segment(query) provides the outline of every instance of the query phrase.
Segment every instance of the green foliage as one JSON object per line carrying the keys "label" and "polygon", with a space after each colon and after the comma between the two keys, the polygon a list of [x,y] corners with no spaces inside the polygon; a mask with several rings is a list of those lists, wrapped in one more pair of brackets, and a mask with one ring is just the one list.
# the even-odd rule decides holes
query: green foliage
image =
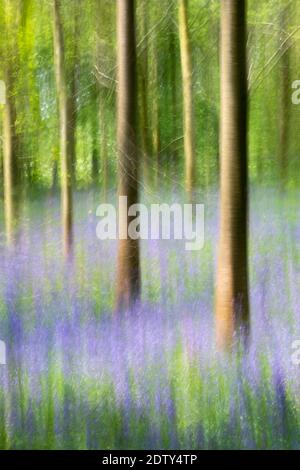
{"label": "green foliage", "polygon": [[[30,186],[49,187],[53,186],[54,168],[59,158],[57,102],[54,78],[52,1],[24,0],[7,0],[1,3],[0,28],[2,32],[1,53],[5,60],[0,67],[0,78],[4,77],[7,59],[13,68],[14,87],[17,109],[17,131],[21,137],[23,174]],[[78,187],[86,187],[94,181],[91,171],[93,151],[98,155],[100,172],[98,182],[102,184],[104,150],[99,115],[99,91],[103,95],[101,103],[107,136],[110,186],[115,184],[115,111],[116,49],[115,3],[108,0],[63,0],[62,12],[66,54],[66,66],[69,86],[75,81],[77,157],[76,180]],[[278,101],[280,49],[287,36],[291,34],[291,78],[298,79],[298,43],[300,36],[298,22],[300,13],[298,1],[290,1],[289,27],[285,32],[280,29],[280,17],[287,4],[286,0],[261,2],[250,0],[248,4],[248,46],[250,105],[249,133],[250,155],[249,169],[252,181],[270,183],[278,178],[277,152],[279,135],[278,124]],[[149,102],[149,119],[147,131],[150,139],[153,131],[153,109],[157,102],[161,143],[159,165],[161,178],[170,171],[170,162],[178,168],[177,174],[183,182],[183,162],[181,76],[177,21],[177,1],[162,0],[159,6],[154,2],[146,2],[147,30],[142,38],[143,0],[137,0],[137,40],[138,63],[146,52],[148,59],[147,91]],[[201,186],[215,185],[218,174],[219,57],[219,1],[190,0],[188,13],[192,50],[198,183]],[[289,184],[294,187],[299,181],[299,142],[297,130],[300,124],[300,107],[290,105],[291,125],[289,140]],[[157,87],[153,73],[157,63]]]}

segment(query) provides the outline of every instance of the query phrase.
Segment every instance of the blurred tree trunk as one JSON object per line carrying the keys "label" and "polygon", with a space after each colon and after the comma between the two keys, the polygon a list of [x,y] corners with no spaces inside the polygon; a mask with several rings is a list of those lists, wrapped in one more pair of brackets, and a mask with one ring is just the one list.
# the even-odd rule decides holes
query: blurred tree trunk
{"label": "blurred tree trunk", "polygon": [[[117,5],[117,54],[118,76],[117,105],[117,135],[118,157],[118,195],[127,197],[128,207],[138,202],[138,156],[136,144],[136,132],[137,128],[136,115],[137,100],[136,77],[136,46],[135,23],[135,0],[118,0]],[[129,238],[124,239],[120,237],[118,250],[117,273],[117,309],[122,310],[130,308],[138,299],[140,295],[140,274],[139,241]],[[131,220],[124,208],[119,205],[121,228],[126,234]]]}
{"label": "blurred tree trunk", "polygon": [[141,147],[143,158],[143,176],[146,183],[149,183],[151,171],[150,158],[151,151],[150,148],[149,123],[149,113],[148,98],[149,86],[148,77],[149,73],[148,48],[148,38],[147,40],[148,24],[147,17],[146,0],[142,0],[141,5],[140,26],[141,24],[140,31],[141,41],[138,65],[139,87],[140,105],[139,110],[141,143]]}
{"label": "blurred tree trunk", "polygon": [[108,149],[107,132],[107,128],[105,112],[105,102],[103,94],[104,90],[100,89],[99,96],[99,117],[100,139],[101,162],[102,172],[102,191],[104,200],[107,200],[108,184]]}
{"label": "blurred tree trunk", "polygon": [[185,185],[186,191],[190,200],[193,200],[193,193],[195,186],[195,173],[196,169],[195,164],[195,146],[194,127],[193,104],[192,70],[190,41],[189,36],[187,12],[187,0],[179,0],[179,30],[180,42],[181,60],[182,76],[183,98],[184,133],[184,144],[185,166]]}
{"label": "blurred tree trunk", "polygon": [[74,63],[73,66],[71,80],[70,94],[68,96],[67,103],[68,107],[67,111],[68,115],[68,126],[69,146],[70,158],[71,162],[72,180],[76,183],[76,136],[75,138],[76,130],[77,117],[76,100],[77,86],[76,79],[77,81],[76,72],[76,67]]}
{"label": "blurred tree trunk", "polygon": [[[290,109],[291,103],[290,90],[292,81],[290,71],[290,41],[287,41],[284,45],[284,51],[280,60],[279,71],[280,75],[279,104],[279,136],[278,155],[280,179],[281,188],[284,189],[287,183],[288,171],[288,158],[289,142],[290,120]],[[287,30],[289,18],[289,7],[288,4],[281,14],[281,27],[283,35],[283,40],[288,33]]]}
{"label": "blurred tree trunk", "polygon": [[155,46],[152,51],[152,73],[153,77],[152,96],[152,111],[151,115],[152,119],[152,150],[154,158],[155,163],[155,167],[154,178],[155,185],[157,188],[158,183],[160,167],[160,160],[159,158],[161,149],[160,128],[159,102],[159,88],[158,67],[157,50]]}
{"label": "blurred tree trunk", "polygon": [[93,141],[92,156],[92,160],[91,175],[93,183],[97,186],[99,183],[99,154],[98,147],[97,132],[95,128],[93,128],[93,135],[92,137]]}
{"label": "blurred tree trunk", "polygon": [[175,28],[176,21],[174,16],[176,12],[175,9],[175,3],[174,6],[174,11],[171,11],[171,20],[168,45],[169,49],[169,61],[170,67],[169,72],[170,76],[171,96],[171,104],[170,108],[171,112],[171,142],[173,142],[170,148],[171,156],[171,170],[175,171],[175,175],[177,170],[175,166],[178,164],[178,155],[177,142],[176,144],[178,133],[177,123],[178,109],[178,95],[177,72],[177,43],[176,45],[178,31]]}
{"label": "blurred tree trunk", "polygon": [[77,106],[76,101],[78,86],[78,68],[79,54],[78,45],[80,42],[80,32],[79,15],[81,14],[82,2],[81,0],[76,0],[76,4],[74,4],[74,16],[73,43],[73,53],[70,77],[70,92],[68,95],[68,117],[70,157],[71,161],[72,169],[72,179],[76,185],[76,136],[77,114]]}
{"label": "blurred tree trunk", "polygon": [[14,6],[11,0],[6,0],[2,5],[3,34],[5,38],[5,46],[2,50],[3,68],[5,84],[5,100],[3,120],[3,175],[4,197],[4,212],[6,236],[7,245],[12,248],[17,241],[20,206],[22,194],[21,177],[21,165],[19,157],[20,149],[20,135],[17,129],[17,109],[16,105],[17,75],[19,64],[19,53],[17,40],[20,26],[20,18],[14,10]]}
{"label": "blurred tree trunk", "polygon": [[4,107],[3,130],[3,167],[4,189],[4,203],[5,221],[7,244],[11,247],[15,242],[19,211],[19,185],[20,179],[18,159],[18,139],[16,129],[16,107],[15,102],[12,69],[8,58],[6,66],[5,80],[6,86],[6,103]]}
{"label": "blurred tree trunk", "polygon": [[54,158],[52,170],[52,182],[51,189],[52,193],[55,193],[58,188],[58,162],[56,158]]}
{"label": "blurred tree trunk", "polygon": [[248,272],[247,253],[247,128],[247,95],[246,60],[246,0],[222,0],[221,7],[221,109],[220,148],[221,168],[220,191],[220,235],[218,249],[218,260],[216,294],[216,316],[217,342],[220,349],[231,348],[235,332],[239,332],[242,327],[247,337],[249,328]]}
{"label": "blurred tree trunk", "polygon": [[73,115],[70,115],[72,108],[70,104],[66,80],[63,33],[62,28],[60,5],[60,0],[53,0],[54,12],[54,46],[57,88],[59,112],[60,136],[61,172],[61,187],[62,209],[63,245],[64,256],[69,257],[72,253],[73,234],[72,193],[72,154],[74,143]]}

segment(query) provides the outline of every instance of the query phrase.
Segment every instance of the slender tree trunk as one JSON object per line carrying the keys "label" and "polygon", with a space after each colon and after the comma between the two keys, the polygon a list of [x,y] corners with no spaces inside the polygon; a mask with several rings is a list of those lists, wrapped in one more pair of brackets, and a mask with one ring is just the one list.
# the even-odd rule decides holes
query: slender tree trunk
{"label": "slender tree trunk", "polygon": [[187,12],[187,0],[179,0],[179,24],[180,42],[181,60],[182,76],[183,98],[184,131],[184,143],[185,165],[185,183],[186,191],[190,200],[192,200],[195,186],[195,156],[194,127],[193,104],[192,69],[190,43],[189,36]]}
{"label": "slender tree trunk", "polygon": [[[177,73],[177,47],[176,49],[177,32],[175,29],[174,24],[175,22],[173,17],[175,12],[172,12],[170,28],[169,35],[169,41],[168,48],[169,46],[170,69],[169,74],[170,72],[171,100],[171,104],[170,108],[171,114],[171,129],[172,133],[171,137],[171,141],[176,141],[177,134],[178,130],[177,126],[178,104],[178,96]],[[175,143],[170,147],[171,155],[171,169],[176,171],[176,166],[178,163],[178,150]]]}
{"label": "slender tree trunk", "polygon": [[99,177],[99,153],[97,149],[97,147],[96,138],[94,142],[93,141],[92,158],[92,181],[97,185]]}
{"label": "slender tree trunk", "polygon": [[146,8],[147,4],[146,0],[142,0],[141,6],[142,6],[140,22],[141,24],[141,52],[139,58],[139,79],[140,113],[140,124],[141,146],[143,158],[143,174],[145,182],[149,182],[151,170],[150,160],[149,160],[151,151],[150,149],[149,126],[149,117],[148,94],[149,89],[148,76],[149,71],[148,56],[148,46],[147,33],[148,29],[147,14]]}
{"label": "slender tree trunk", "polygon": [[[5,50],[3,49],[3,56],[5,87],[5,100],[3,122],[3,174],[4,196],[4,212],[6,236],[7,245],[13,248],[17,240],[20,203],[21,197],[20,193],[21,187],[21,167],[18,155],[20,148],[20,137],[17,132],[16,121],[17,123],[17,115],[15,95],[15,85],[16,65],[19,61],[19,57],[17,51],[16,36],[18,32],[19,25],[12,12],[12,5],[10,0],[3,3],[4,24],[3,31],[7,41]],[[14,28],[14,34],[11,32]]]}
{"label": "slender tree trunk", "polygon": [[92,123],[92,152],[91,171],[91,175],[92,181],[96,188],[99,186],[100,159],[100,155],[102,152],[101,142],[102,140],[102,132],[101,128],[102,116],[102,106],[100,92],[101,94],[101,88],[98,84],[97,96],[95,92],[94,100],[96,104],[93,116]]}
{"label": "slender tree trunk", "polygon": [[99,154],[99,145],[97,137],[97,132],[95,126],[93,129],[93,141],[92,156],[91,175],[93,183],[97,186],[99,183],[99,159],[100,161]]}
{"label": "slender tree trunk", "polygon": [[108,152],[107,133],[107,129],[105,111],[105,105],[103,97],[103,93],[100,89],[99,98],[99,117],[100,139],[101,158],[102,176],[102,191],[104,200],[107,200],[108,184]]}
{"label": "slender tree trunk", "polygon": [[152,95],[152,145],[153,153],[155,164],[155,173],[154,175],[155,185],[157,188],[159,175],[160,166],[160,162],[159,157],[161,148],[160,129],[159,101],[159,81],[158,74],[157,51],[155,47],[152,51],[153,58],[152,59],[153,78]]}
{"label": "slender tree trunk", "polygon": [[19,178],[19,169],[17,152],[18,152],[16,128],[15,129],[16,117],[16,111],[13,88],[12,81],[12,73],[9,65],[7,66],[6,75],[6,103],[4,107],[3,134],[3,140],[4,144],[3,149],[4,204],[5,220],[7,242],[8,246],[13,246],[16,240],[16,232],[18,219],[19,205],[19,196],[18,192]]}
{"label": "slender tree trunk", "polygon": [[76,99],[77,91],[78,75],[77,71],[78,53],[78,41],[80,41],[80,33],[79,16],[81,13],[82,4],[81,0],[76,0],[76,4],[74,6],[74,22],[73,53],[71,74],[70,85],[70,92],[68,95],[68,126],[69,142],[70,154],[72,173],[72,178],[75,183],[76,181],[76,136],[77,114],[77,108]]}
{"label": "slender tree trunk", "polygon": [[52,184],[51,189],[53,193],[57,190],[58,186],[58,162],[56,158],[55,159],[53,162],[52,173]]}
{"label": "slender tree trunk", "polygon": [[[289,142],[290,120],[290,106],[291,101],[290,94],[291,79],[290,74],[290,40],[285,45],[285,51],[281,57],[279,69],[280,76],[279,107],[279,143],[278,150],[279,172],[281,188],[285,189],[287,181],[288,171],[288,158]],[[287,6],[282,13],[281,18],[281,27],[284,34],[289,34],[286,30],[289,18],[289,9]]]}
{"label": "slender tree trunk", "polygon": [[[138,156],[136,144],[136,113],[137,101],[136,78],[136,50],[135,27],[135,0],[117,0],[117,49],[118,81],[117,104],[117,134],[118,156],[118,196],[127,196],[128,207],[138,202]],[[117,268],[117,308],[122,310],[130,308],[138,299],[140,295],[140,276],[139,241],[128,238],[119,240]],[[131,219],[119,205],[121,224],[126,234]]]}
{"label": "slender tree trunk", "polygon": [[68,106],[67,110],[68,116],[67,114],[68,125],[67,132],[68,130],[69,148],[71,164],[72,179],[75,183],[76,179],[76,140],[75,136],[76,132],[77,114],[76,103],[76,73],[75,68],[72,72],[71,92],[68,96],[68,100],[67,105]]}
{"label": "slender tree trunk", "polygon": [[247,101],[246,64],[246,0],[222,0],[221,5],[221,101],[220,156],[221,160],[220,203],[220,234],[218,250],[218,260],[216,294],[216,316],[217,342],[220,349],[230,348],[233,342],[234,334],[242,328],[247,336],[249,328],[249,318],[247,244]]}
{"label": "slender tree trunk", "polygon": [[70,106],[66,80],[63,36],[60,9],[60,0],[53,0],[54,10],[54,46],[56,73],[56,77],[59,112],[60,136],[61,172],[61,192],[62,214],[63,242],[63,246],[64,256],[69,257],[72,253],[73,231],[72,208],[72,149],[73,145],[74,131],[70,114]]}

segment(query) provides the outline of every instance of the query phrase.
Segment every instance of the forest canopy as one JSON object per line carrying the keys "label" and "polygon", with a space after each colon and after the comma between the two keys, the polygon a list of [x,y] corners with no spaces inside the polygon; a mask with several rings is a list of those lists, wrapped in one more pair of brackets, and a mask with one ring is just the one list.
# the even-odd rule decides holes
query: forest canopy
{"label": "forest canopy", "polygon": [[[85,188],[94,183],[114,186],[116,173],[116,149],[115,144],[116,106],[116,2],[111,0],[66,0],[61,3],[61,18],[65,47],[65,64],[68,88],[73,88],[76,143],[75,183],[77,188]],[[44,0],[4,0],[0,6],[1,56],[0,79],[5,80],[4,63],[13,63],[13,79],[12,90],[17,114],[16,127],[19,143],[19,167],[26,187],[50,188],[58,184],[59,158],[58,107],[55,80],[52,2]],[[137,60],[139,95],[139,146],[147,151],[150,166],[154,175],[158,152],[160,178],[168,180],[169,169],[180,176],[184,183],[181,72],[177,0],[150,1],[136,0],[137,41]],[[249,140],[249,172],[251,181],[269,185],[280,176],[278,153],[280,145],[280,122],[282,109],[280,64],[288,52],[290,84],[288,94],[292,94],[291,83],[299,78],[299,49],[300,31],[299,27],[300,9],[297,1],[269,1],[249,0],[247,12],[247,36],[250,113]],[[188,22],[192,60],[192,79],[195,122],[196,181],[198,186],[207,187],[218,182],[219,78],[219,32],[220,0],[189,0]],[[300,106],[291,106],[289,119],[296,125],[290,126],[286,151],[288,155],[287,183],[292,187],[299,183],[299,140],[297,136],[300,112]],[[282,27],[284,12],[289,7],[287,27]]]}

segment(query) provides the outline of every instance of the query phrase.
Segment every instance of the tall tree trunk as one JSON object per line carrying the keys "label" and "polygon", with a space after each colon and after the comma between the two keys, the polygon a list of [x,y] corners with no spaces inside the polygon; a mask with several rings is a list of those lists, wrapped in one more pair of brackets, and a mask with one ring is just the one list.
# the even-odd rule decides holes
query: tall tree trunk
{"label": "tall tree trunk", "polygon": [[58,188],[58,162],[56,158],[55,158],[53,162],[52,171],[52,182],[51,189],[52,193],[55,193]]}
{"label": "tall tree trunk", "polygon": [[64,50],[64,45],[62,27],[60,9],[60,0],[53,0],[54,12],[54,46],[56,73],[56,77],[59,112],[60,136],[61,172],[61,193],[62,215],[63,241],[63,247],[64,255],[68,258],[72,253],[73,233],[72,206],[72,151],[74,143],[74,131],[72,122],[73,120],[70,115],[71,109],[67,87],[66,78]]}
{"label": "tall tree trunk", "polygon": [[99,117],[100,139],[101,165],[102,171],[102,191],[104,200],[107,200],[108,184],[108,150],[107,133],[107,129],[105,107],[105,102],[102,89],[100,89],[99,94]]}
{"label": "tall tree trunk", "polygon": [[185,165],[185,183],[186,191],[190,200],[193,200],[193,193],[195,186],[195,153],[194,130],[193,102],[192,81],[192,69],[190,43],[188,26],[187,9],[187,0],[179,0],[179,27],[182,75],[183,99],[184,131],[184,143]]}
{"label": "tall tree trunk", "polygon": [[246,67],[246,0],[222,0],[221,5],[221,101],[220,156],[221,160],[220,203],[220,234],[218,250],[218,260],[216,294],[216,316],[217,342],[220,349],[230,348],[233,342],[234,334],[242,329],[247,336],[249,329],[248,272],[247,253],[247,124],[247,90]]}
{"label": "tall tree trunk", "polygon": [[170,125],[172,134],[171,137],[171,142],[175,142],[170,146],[171,158],[170,164],[171,171],[177,171],[176,165],[178,164],[178,150],[176,145],[176,141],[178,129],[177,126],[178,104],[178,95],[177,72],[177,43],[176,45],[177,37],[177,32],[174,25],[175,21],[174,17],[174,13],[172,10],[171,14],[169,36],[168,46],[169,48],[170,67],[169,71],[170,77],[171,97],[170,95],[171,103],[170,109],[171,115],[171,121]]}
{"label": "tall tree trunk", "polygon": [[76,0],[76,4],[74,6],[74,20],[73,43],[73,51],[72,66],[70,80],[70,91],[68,94],[68,126],[69,140],[70,154],[72,173],[72,178],[75,183],[76,181],[76,138],[77,112],[77,108],[76,99],[78,83],[78,70],[77,63],[79,58],[78,43],[80,40],[80,31],[79,16],[81,13],[82,4],[81,0]]}
{"label": "tall tree trunk", "polygon": [[139,68],[138,66],[139,76],[140,116],[140,124],[141,146],[143,158],[143,176],[146,183],[150,181],[151,166],[150,163],[150,152],[149,124],[148,93],[149,89],[148,76],[148,71],[149,67],[148,60],[148,44],[147,33],[148,29],[147,14],[146,8],[147,4],[146,0],[142,0],[141,7],[140,29],[141,41],[141,51],[139,55]]}
{"label": "tall tree trunk", "polygon": [[161,149],[160,128],[159,98],[159,86],[158,69],[157,50],[155,46],[152,50],[152,71],[153,75],[152,98],[152,133],[152,147],[155,165],[154,178],[155,187],[157,187],[159,179],[160,163],[159,157]]}
{"label": "tall tree trunk", "polygon": [[93,141],[92,148],[91,176],[93,183],[97,186],[99,183],[99,149],[98,151],[99,145],[97,137],[97,132],[95,127],[93,127],[93,132],[92,143]]}
{"label": "tall tree trunk", "polygon": [[[285,51],[281,57],[279,69],[280,76],[279,105],[279,139],[278,152],[279,172],[281,188],[285,189],[287,181],[288,171],[288,156],[289,142],[290,120],[290,108],[291,104],[290,97],[290,86],[291,82],[290,71],[290,41],[287,41],[284,46]],[[286,30],[289,18],[289,8],[287,5],[281,16],[281,28],[284,35],[289,34]]]}
{"label": "tall tree trunk", "polygon": [[16,235],[19,207],[19,174],[17,137],[15,125],[16,121],[16,109],[14,97],[12,73],[10,65],[7,65],[5,80],[6,82],[6,103],[4,107],[3,134],[3,140],[4,144],[3,149],[4,204],[5,222],[7,245],[12,247],[16,240]]}
{"label": "tall tree trunk", "polygon": [[[128,207],[138,202],[138,156],[136,144],[136,113],[137,101],[136,78],[136,48],[135,25],[135,0],[118,0],[117,5],[117,49],[118,81],[117,104],[117,134],[118,156],[118,196],[127,196]],[[140,276],[139,241],[128,238],[119,240],[117,268],[117,308],[122,310],[130,308],[138,300],[140,293]],[[124,210],[123,206],[119,205],[121,224],[126,234],[131,218]]]}
{"label": "tall tree trunk", "polygon": [[69,96],[68,94],[68,99],[67,103],[68,107],[67,112],[68,126],[69,146],[70,158],[71,162],[72,180],[76,183],[76,137],[75,139],[76,129],[77,117],[76,100],[77,86],[76,79],[77,81],[76,74],[76,69],[74,63],[73,66],[71,82],[71,90]]}

